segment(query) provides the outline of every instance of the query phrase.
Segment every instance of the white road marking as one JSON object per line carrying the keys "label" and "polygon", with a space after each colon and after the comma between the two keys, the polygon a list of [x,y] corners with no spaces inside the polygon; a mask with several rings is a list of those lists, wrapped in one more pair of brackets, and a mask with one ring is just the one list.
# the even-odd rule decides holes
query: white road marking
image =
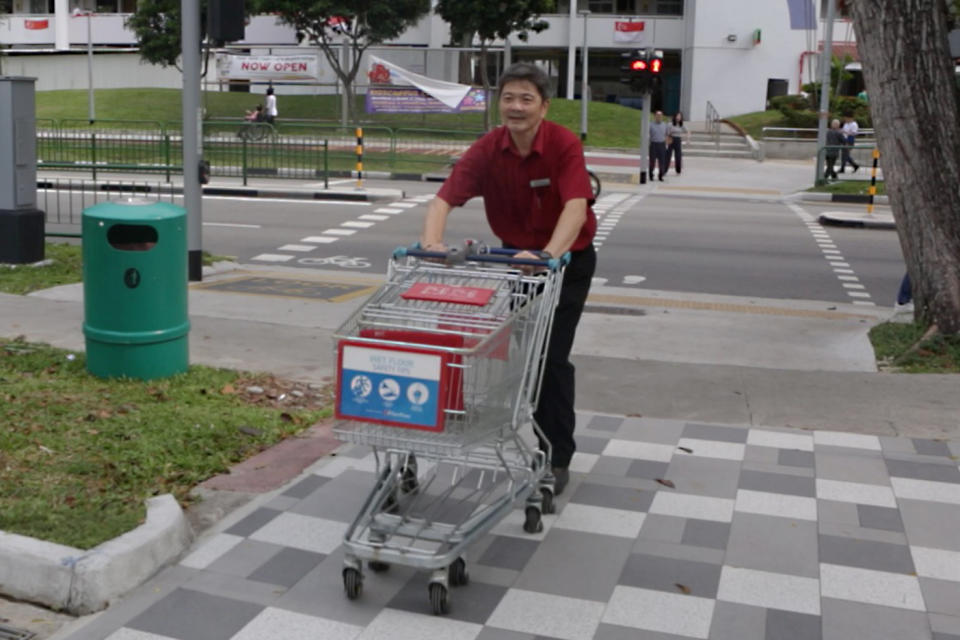
{"label": "white road marking", "polygon": [[327,229],[321,233],[328,235],[347,236],[352,235],[356,233],[356,229],[347,229],[336,228],[332,229]]}
{"label": "white road marking", "polygon": [[333,199],[327,200],[319,199],[285,198],[254,197],[244,196],[216,196],[206,195],[202,199],[227,200],[262,203],[263,202],[274,202],[296,204],[315,205],[319,203],[330,204],[335,204],[339,206],[361,206],[368,207],[373,205],[370,202],[337,200]]}
{"label": "white road marking", "polygon": [[374,213],[378,213],[395,214],[401,213],[404,209],[382,208],[374,209]]}
{"label": "white road marking", "polygon": [[413,203],[399,201],[397,202],[393,202],[388,206],[396,208],[407,209],[412,208],[418,206],[418,203]]}
{"label": "white road marking", "polygon": [[359,217],[360,220],[364,220],[381,221],[389,219],[390,216],[382,215],[368,214],[364,214]]}
{"label": "white road marking", "polygon": [[593,277],[592,280],[592,285],[600,286],[604,286],[608,281],[608,279],[607,278],[597,277]]}
{"label": "white road marking", "polygon": [[374,225],[373,222],[347,221],[340,224],[343,227],[347,227],[352,228],[363,229],[368,228]]}
{"label": "white road marking", "polygon": [[308,252],[315,249],[317,245],[286,244],[278,248],[278,250],[283,251]]}
{"label": "white road marking", "polygon": [[249,224],[227,223],[207,222],[203,222],[204,227],[205,226],[232,227],[233,228],[243,228],[258,229],[262,228],[261,225]]}
{"label": "white road marking", "polygon": [[623,279],[623,284],[639,284],[647,279],[645,276],[633,275],[626,275]]}
{"label": "white road marking", "polygon": [[301,242],[307,242],[323,244],[327,244],[332,243],[338,240],[340,238],[329,236],[310,236],[301,239]]}
{"label": "white road marking", "polygon": [[286,262],[293,259],[295,257],[290,255],[268,254],[261,254],[252,258],[254,260],[269,262]]}

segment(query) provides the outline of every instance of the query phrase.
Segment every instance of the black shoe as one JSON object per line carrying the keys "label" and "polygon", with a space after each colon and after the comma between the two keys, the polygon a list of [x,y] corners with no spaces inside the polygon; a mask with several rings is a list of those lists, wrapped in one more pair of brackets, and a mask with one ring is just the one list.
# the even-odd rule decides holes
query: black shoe
{"label": "black shoe", "polygon": [[837,172],[841,174],[845,173],[845,170],[843,168]]}
{"label": "black shoe", "polygon": [[561,495],[569,481],[569,471],[567,467],[552,467],[551,471],[554,477],[554,495],[557,496]]}
{"label": "black shoe", "polygon": [[855,173],[859,171],[860,166],[858,165],[854,165],[853,172]]}
{"label": "black shoe", "polygon": [[664,181],[664,177],[663,176],[659,176],[659,181]]}

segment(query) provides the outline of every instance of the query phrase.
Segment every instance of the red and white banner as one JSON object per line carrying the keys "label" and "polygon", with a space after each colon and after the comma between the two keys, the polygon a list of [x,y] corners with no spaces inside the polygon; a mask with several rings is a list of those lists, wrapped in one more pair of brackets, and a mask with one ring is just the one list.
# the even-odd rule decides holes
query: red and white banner
{"label": "red and white banner", "polygon": [[615,21],[614,26],[614,31],[613,42],[626,42],[635,43],[642,42],[644,38],[644,31],[645,23],[642,21],[633,21],[627,22],[619,21]]}
{"label": "red and white banner", "polygon": [[251,56],[220,54],[217,61],[219,78],[241,78],[265,80],[314,80],[322,76],[317,55],[276,56]]}
{"label": "red and white banner", "polygon": [[30,30],[44,30],[49,28],[49,20],[45,19],[40,20],[32,19],[24,19],[24,25],[25,29]]}

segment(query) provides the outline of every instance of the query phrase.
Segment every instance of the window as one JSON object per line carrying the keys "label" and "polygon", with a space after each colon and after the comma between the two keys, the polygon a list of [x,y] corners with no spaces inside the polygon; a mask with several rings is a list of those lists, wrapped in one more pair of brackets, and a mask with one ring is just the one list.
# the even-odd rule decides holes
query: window
{"label": "window", "polygon": [[683,0],[657,0],[657,4],[656,11],[657,15],[662,15],[683,16]]}
{"label": "window", "polygon": [[[835,0],[836,4],[836,18],[850,18],[849,2],[848,0]],[[820,13],[821,19],[825,19],[827,14],[827,0],[821,0],[821,11]]]}
{"label": "window", "polygon": [[55,12],[55,0],[30,0],[29,5],[29,13],[36,14],[51,14]]}

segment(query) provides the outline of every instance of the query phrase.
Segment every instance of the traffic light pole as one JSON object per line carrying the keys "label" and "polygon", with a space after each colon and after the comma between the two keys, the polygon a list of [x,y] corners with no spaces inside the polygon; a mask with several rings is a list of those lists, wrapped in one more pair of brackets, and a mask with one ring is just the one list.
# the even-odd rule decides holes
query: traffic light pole
{"label": "traffic light pole", "polygon": [[182,90],[182,162],[184,205],[187,211],[188,265],[188,280],[193,281],[202,281],[202,190],[199,173],[202,156],[202,114],[200,104],[200,71],[201,67],[200,46],[200,4],[189,0],[181,0],[181,28],[183,73]]}
{"label": "traffic light pole", "polygon": [[646,184],[647,180],[647,173],[649,165],[649,147],[650,111],[650,104],[652,97],[651,91],[647,90],[642,94],[643,105],[642,114],[640,144],[641,146],[641,163],[639,177],[639,184]]}

